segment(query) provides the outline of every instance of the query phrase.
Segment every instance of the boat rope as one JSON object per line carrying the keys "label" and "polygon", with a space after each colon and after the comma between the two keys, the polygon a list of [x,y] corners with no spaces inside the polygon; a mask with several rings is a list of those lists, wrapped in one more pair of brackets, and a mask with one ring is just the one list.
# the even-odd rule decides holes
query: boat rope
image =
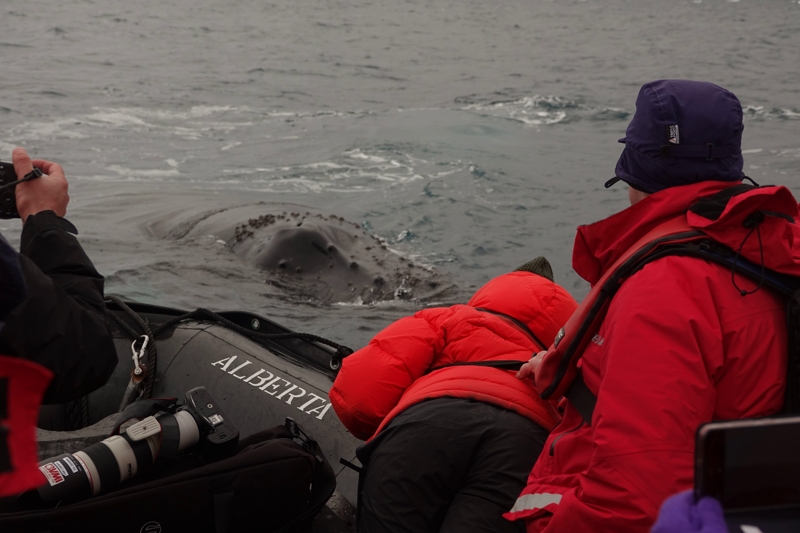
{"label": "boat rope", "polygon": [[124,323],[123,329],[135,340],[140,338],[143,334],[149,339],[154,342],[144,342],[142,349],[147,348],[147,360],[145,364],[148,369],[143,382],[143,391],[142,398],[148,398],[151,396],[156,374],[157,364],[157,352],[155,344],[155,334],[151,329],[148,322],[142,317],[134,311],[122,300],[116,296],[107,296],[106,299],[111,301],[119,307],[140,326],[142,333],[139,333],[131,327],[120,317],[112,313],[110,314],[121,327]]}
{"label": "boat rope", "polygon": [[[116,296],[107,296],[106,299],[114,303],[137,323],[150,340],[146,347],[148,355],[147,364],[147,374],[145,378],[145,387],[142,397],[149,398],[152,391],[155,375],[156,355],[155,340],[158,335],[184,321],[189,320],[206,320],[218,323],[232,330],[251,338],[265,340],[276,340],[296,338],[328,346],[336,350],[331,356],[330,366],[333,370],[339,369],[342,359],[353,353],[352,349],[346,346],[316,335],[301,332],[269,333],[256,332],[241,326],[222,316],[207,309],[201,308],[175,317],[161,324],[154,329],[150,328],[148,322]],[[132,340],[142,338],[142,333],[138,332],[121,317],[113,313],[108,314]]]}

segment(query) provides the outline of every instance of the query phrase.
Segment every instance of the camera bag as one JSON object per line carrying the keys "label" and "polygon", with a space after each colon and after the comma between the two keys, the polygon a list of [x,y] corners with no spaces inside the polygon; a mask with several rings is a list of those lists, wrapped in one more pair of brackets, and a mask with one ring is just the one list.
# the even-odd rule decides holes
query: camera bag
{"label": "camera bag", "polygon": [[195,459],[178,460],[168,468],[150,472],[110,493],[75,503],[52,508],[20,511],[0,514],[0,531],[11,533],[69,533],[73,532],[162,533],[191,531],[200,533],[297,532],[306,530],[334,491],[336,483],[335,475],[316,442],[302,431],[293,420],[287,419],[286,424],[262,431],[241,440],[236,454],[220,461],[198,466]]}

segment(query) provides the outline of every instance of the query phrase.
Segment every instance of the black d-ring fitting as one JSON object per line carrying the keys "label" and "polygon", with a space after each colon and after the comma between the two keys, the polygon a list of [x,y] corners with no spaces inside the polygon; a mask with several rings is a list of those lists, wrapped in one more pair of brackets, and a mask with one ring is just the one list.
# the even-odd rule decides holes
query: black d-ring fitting
{"label": "black d-ring fitting", "polygon": [[352,354],[353,350],[347,346],[339,345],[334,355],[331,356],[330,365],[331,369],[337,370],[341,367],[341,363],[344,358]]}

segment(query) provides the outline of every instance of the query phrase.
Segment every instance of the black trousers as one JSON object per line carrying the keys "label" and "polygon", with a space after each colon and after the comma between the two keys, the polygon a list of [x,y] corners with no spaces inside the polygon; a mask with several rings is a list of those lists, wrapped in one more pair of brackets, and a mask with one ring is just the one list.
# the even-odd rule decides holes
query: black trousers
{"label": "black trousers", "polygon": [[483,402],[452,398],[438,398],[414,405],[399,415],[376,438],[357,450],[359,460],[367,466],[364,474],[359,512],[358,533],[422,533],[451,532],[524,533],[524,523],[506,521],[501,515],[511,509],[523,487],[548,435],[547,431],[532,421],[513,412]]}

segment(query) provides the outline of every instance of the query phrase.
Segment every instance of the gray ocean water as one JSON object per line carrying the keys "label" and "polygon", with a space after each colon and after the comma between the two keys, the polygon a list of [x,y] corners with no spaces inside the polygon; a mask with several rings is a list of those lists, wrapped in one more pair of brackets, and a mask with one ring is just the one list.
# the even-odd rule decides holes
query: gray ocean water
{"label": "gray ocean water", "polygon": [[[733,90],[745,106],[745,171],[759,182],[785,184],[800,197],[800,3],[795,0],[586,0],[512,0],[501,2],[470,0],[136,0],[1,0],[0,5],[0,157],[8,160],[12,146],[23,145],[34,155],[63,163],[71,183],[69,217],[79,228],[81,241],[107,281],[107,292],[150,303],[188,308],[243,309],[265,314],[293,328],[317,333],[358,348],[387,323],[423,306],[463,301],[482,283],[540,254],[550,258],[558,280],[580,300],[589,287],[571,271],[571,248],[576,226],[606,217],[628,205],[624,186],[605,190],[602,183],[611,176],[640,85],[658,78],[685,78],[712,81]],[[264,274],[239,259],[213,237],[178,242],[158,238],[149,228],[174,212],[208,204],[243,205],[261,201],[298,204],[346,218],[385,240],[391,249],[447,275],[455,287],[440,301],[388,300],[375,305],[321,304],[283,295],[266,283]],[[0,232],[18,243],[19,221],[1,221]]]}

